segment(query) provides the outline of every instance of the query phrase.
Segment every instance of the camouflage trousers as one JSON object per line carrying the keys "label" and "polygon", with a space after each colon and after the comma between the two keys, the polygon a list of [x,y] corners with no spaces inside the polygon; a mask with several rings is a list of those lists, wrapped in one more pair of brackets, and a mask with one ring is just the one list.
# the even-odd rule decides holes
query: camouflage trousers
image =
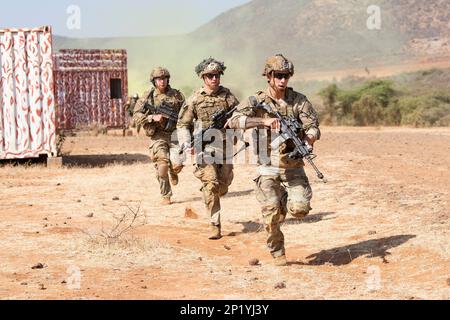
{"label": "camouflage trousers", "polygon": [[212,225],[217,226],[221,226],[221,209],[220,198],[228,193],[228,189],[232,182],[234,177],[233,170],[233,165],[227,164],[204,164],[200,165],[195,165],[194,174],[203,184],[201,190],[203,193],[204,202]]}
{"label": "camouflage trousers", "polygon": [[170,185],[169,173],[177,175],[182,171],[183,165],[172,160],[171,159],[171,153],[176,153],[177,146],[160,138],[159,140],[153,140],[150,145],[150,158],[154,165],[156,172],[156,176],[160,186],[160,190],[162,198],[169,198],[173,196],[171,184]]}
{"label": "camouflage trousers", "polygon": [[262,209],[262,214],[266,230],[268,234],[267,244],[273,257],[283,256],[285,253],[284,236],[280,228],[282,223],[285,221],[287,213],[298,219],[306,217],[312,209],[309,204],[312,198],[312,190],[303,167],[302,168],[288,169],[282,174],[274,175],[261,175],[255,180],[256,184],[256,191],[257,199],[261,205]]}

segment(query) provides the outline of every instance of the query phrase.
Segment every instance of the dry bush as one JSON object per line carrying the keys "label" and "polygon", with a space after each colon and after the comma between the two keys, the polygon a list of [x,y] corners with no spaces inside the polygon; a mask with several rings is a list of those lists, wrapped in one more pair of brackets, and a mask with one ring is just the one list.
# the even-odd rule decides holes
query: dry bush
{"label": "dry bush", "polygon": [[116,245],[120,247],[127,247],[136,245],[139,246],[140,241],[131,235],[132,231],[147,224],[147,215],[141,211],[140,203],[136,210],[127,205],[123,207],[127,210],[122,214],[112,213],[113,222],[107,228],[102,224],[101,231],[92,233],[82,230],[86,234],[88,235],[92,243],[108,247],[112,245]]}

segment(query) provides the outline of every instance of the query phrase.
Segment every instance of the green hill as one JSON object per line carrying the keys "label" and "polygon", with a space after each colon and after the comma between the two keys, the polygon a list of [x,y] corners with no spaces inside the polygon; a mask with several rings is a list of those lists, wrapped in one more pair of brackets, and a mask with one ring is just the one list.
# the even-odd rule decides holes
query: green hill
{"label": "green hill", "polygon": [[[86,48],[99,49],[122,48],[127,49],[129,57],[130,92],[143,91],[148,84],[148,72],[157,65],[167,66],[173,74],[173,85],[182,89],[187,94],[200,84],[193,71],[196,64],[206,57],[213,56],[225,61],[228,67],[224,83],[232,88],[238,95],[242,96],[265,84],[260,74],[266,57],[275,53],[282,52],[295,62],[297,71],[329,70],[362,67],[360,68],[388,65],[426,56],[428,59],[450,55],[450,28],[448,28],[450,7],[449,0],[433,0],[425,2],[417,0],[259,0],[254,0],[244,5],[227,11],[190,34],[166,37],[116,38],[104,39],[74,39],[55,37],[55,49],[64,48]],[[378,5],[381,10],[381,30],[369,30],[365,24],[369,16],[367,9],[369,5]]]}

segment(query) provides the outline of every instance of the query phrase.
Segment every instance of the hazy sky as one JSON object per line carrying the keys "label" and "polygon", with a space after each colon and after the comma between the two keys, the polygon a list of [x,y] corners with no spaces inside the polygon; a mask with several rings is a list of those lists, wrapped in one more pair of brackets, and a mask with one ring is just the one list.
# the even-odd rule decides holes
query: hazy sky
{"label": "hazy sky", "polygon": [[54,34],[75,37],[97,37],[178,34],[192,31],[221,13],[229,9],[246,3],[251,0],[124,0],[40,0],[36,1],[28,0],[2,0],[0,6],[0,28],[13,27],[35,27],[45,25],[52,25]]}

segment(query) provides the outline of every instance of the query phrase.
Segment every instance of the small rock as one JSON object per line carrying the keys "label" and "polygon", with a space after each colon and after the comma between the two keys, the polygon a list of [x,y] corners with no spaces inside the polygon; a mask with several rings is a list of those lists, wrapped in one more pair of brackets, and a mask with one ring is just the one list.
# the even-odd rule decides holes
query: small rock
{"label": "small rock", "polygon": [[181,244],[181,241],[179,240],[176,241],[177,244]]}
{"label": "small rock", "polygon": [[199,216],[198,215],[193,209],[189,208],[185,208],[185,218],[188,219],[198,219]]}
{"label": "small rock", "polygon": [[116,196],[111,199],[114,201],[119,201],[120,199],[120,198]]}
{"label": "small rock", "polygon": [[224,248],[229,251],[230,249],[231,251],[231,247],[230,247],[226,245],[224,245]]}
{"label": "small rock", "polygon": [[92,218],[94,215],[94,213],[91,213],[87,215],[88,218]]}
{"label": "small rock", "polygon": [[67,217],[67,220],[71,220],[73,218],[71,217]]}
{"label": "small rock", "polygon": [[249,265],[254,266],[255,266],[259,265],[260,261],[258,259],[254,258],[255,259],[251,259],[249,262]]}
{"label": "small rock", "polygon": [[42,219],[45,221],[48,221],[48,218],[46,217]]}
{"label": "small rock", "polygon": [[58,183],[55,185],[60,186],[61,186],[61,183]]}
{"label": "small rock", "polygon": [[450,286],[450,278],[447,278],[447,282],[446,280],[448,286]]}
{"label": "small rock", "polygon": [[68,281],[64,280],[60,283],[63,284],[67,284],[67,282]]}
{"label": "small rock", "polygon": [[39,290],[46,290],[47,289],[44,284],[39,284]]}
{"label": "small rock", "polygon": [[146,286],[142,286],[141,289],[145,289],[144,290],[149,288]]}
{"label": "small rock", "polygon": [[33,269],[42,269],[46,267],[46,265],[41,263],[39,263],[35,264],[32,268]]}
{"label": "small rock", "polygon": [[81,203],[82,201],[81,200],[77,200],[77,203]]}
{"label": "small rock", "polygon": [[198,257],[199,262],[200,261],[203,261],[202,257]]}
{"label": "small rock", "polygon": [[374,235],[378,233],[375,231],[369,231],[368,234],[370,235]]}
{"label": "small rock", "polygon": [[277,289],[285,289],[286,287],[286,286],[285,282],[280,282],[276,284],[274,288]]}
{"label": "small rock", "polygon": [[22,282],[21,285],[24,286],[28,285],[28,283],[26,282]]}

